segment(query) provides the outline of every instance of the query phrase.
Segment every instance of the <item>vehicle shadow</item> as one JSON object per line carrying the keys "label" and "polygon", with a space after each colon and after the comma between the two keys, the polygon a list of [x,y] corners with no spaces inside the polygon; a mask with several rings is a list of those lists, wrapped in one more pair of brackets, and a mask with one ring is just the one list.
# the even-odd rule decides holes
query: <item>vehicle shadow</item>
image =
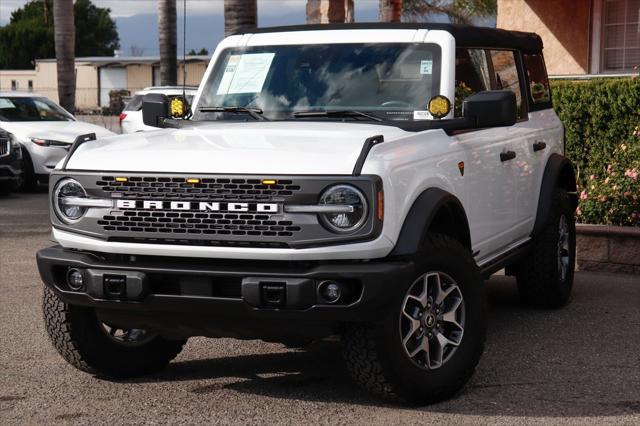
{"label": "vehicle shadow", "polygon": [[[627,319],[626,329],[611,338],[614,345],[618,344],[625,354],[612,360],[594,345],[594,338],[617,327],[615,322],[592,319],[598,305],[607,307],[613,300],[602,300],[598,292],[584,286],[576,290],[572,305],[560,310],[543,311],[526,308],[520,304],[513,278],[493,277],[487,286],[490,315],[489,331],[485,353],[472,379],[458,395],[447,401],[413,410],[429,412],[483,415],[546,417],[596,417],[640,413],[637,347],[639,324],[628,323],[628,318],[638,323],[638,316],[633,314],[633,306],[627,307],[632,316],[624,315],[619,320]],[[208,380],[208,384],[194,386],[189,391],[196,395],[207,395],[226,390],[278,398],[347,403],[371,406],[384,406],[383,402],[364,393],[352,382],[341,358],[340,345],[336,340],[313,343],[305,350],[249,355],[172,363],[164,372],[135,381],[154,382]]]}

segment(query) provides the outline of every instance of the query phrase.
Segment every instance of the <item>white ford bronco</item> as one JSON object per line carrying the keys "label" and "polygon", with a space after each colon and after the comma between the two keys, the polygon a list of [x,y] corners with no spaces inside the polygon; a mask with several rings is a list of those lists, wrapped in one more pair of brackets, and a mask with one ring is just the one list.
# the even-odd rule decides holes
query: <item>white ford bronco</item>
{"label": "white ford bronco", "polygon": [[266,28],[224,39],[217,48],[189,110],[159,94],[144,97],[143,120],[159,130],[97,139],[89,135],[78,140],[50,177],[52,233],[57,245],[40,251],[36,260],[45,285],[44,312],[47,330],[60,355],[80,370],[105,376],[123,377],[155,372],[169,364],[190,336],[260,339],[293,345],[340,334],[349,371],[361,386],[377,395],[411,403],[428,403],[452,396],[469,379],[483,352],[487,320],[483,279],[501,269],[516,277],[522,300],[536,306],[555,307],[568,303],[574,275],[576,186],[573,167],[564,156],[563,126],[554,111],[539,37],[535,34],[444,24],[360,24]]}

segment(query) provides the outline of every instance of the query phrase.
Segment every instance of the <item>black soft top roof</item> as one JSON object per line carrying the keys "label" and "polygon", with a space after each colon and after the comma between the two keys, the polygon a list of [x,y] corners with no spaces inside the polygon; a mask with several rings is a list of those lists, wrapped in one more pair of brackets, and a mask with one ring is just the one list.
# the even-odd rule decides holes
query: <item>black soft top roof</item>
{"label": "black soft top roof", "polygon": [[374,23],[326,24],[300,25],[256,28],[245,32],[254,34],[299,31],[332,30],[367,29],[373,30],[380,29],[413,29],[442,30],[450,32],[456,40],[456,47],[498,48],[515,49],[533,52],[541,52],[543,48],[542,40],[537,34],[499,29],[458,24],[432,23]]}

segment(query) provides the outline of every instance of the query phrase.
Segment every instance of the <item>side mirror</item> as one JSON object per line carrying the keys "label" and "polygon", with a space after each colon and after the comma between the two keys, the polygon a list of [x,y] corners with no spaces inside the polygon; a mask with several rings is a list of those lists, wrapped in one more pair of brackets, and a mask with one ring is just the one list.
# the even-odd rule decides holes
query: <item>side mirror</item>
{"label": "side mirror", "polygon": [[474,123],[474,127],[479,128],[511,126],[517,122],[517,106],[515,93],[508,90],[501,90],[499,91],[482,91],[470,96],[463,101],[463,117],[471,119]]}
{"label": "side mirror", "polygon": [[143,121],[145,125],[155,127],[165,127],[164,120],[170,117],[169,108],[170,103],[168,97],[163,94],[152,93],[144,95],[143,100],[142,109]]}

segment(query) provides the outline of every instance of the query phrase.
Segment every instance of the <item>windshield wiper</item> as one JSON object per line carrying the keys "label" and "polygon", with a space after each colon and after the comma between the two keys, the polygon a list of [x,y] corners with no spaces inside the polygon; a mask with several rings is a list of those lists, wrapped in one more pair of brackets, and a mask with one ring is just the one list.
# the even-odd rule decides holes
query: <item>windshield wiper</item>
{"label": "windshield wiper", "polygon": [[262,109],[256,108],[248,108],[236,106],[229,106],[225,107],[221,106],[206,106],[198,108],[200,112],[218,112],[241,113],[245,113],[249,115],[256,120],[268,121],[268,119],[262,115],[263,113]]}
{"label": "windshield wiper", "polygon": [[383,119],[372,114],[366,113],[361,111],[351,110],[311,110],[307,111],[302,111],[294,112],[293,116],[297,118],[312,117],[353,117],[355,116],[360,117],[364,117],[370,120],[377,121],[383,121]]}

